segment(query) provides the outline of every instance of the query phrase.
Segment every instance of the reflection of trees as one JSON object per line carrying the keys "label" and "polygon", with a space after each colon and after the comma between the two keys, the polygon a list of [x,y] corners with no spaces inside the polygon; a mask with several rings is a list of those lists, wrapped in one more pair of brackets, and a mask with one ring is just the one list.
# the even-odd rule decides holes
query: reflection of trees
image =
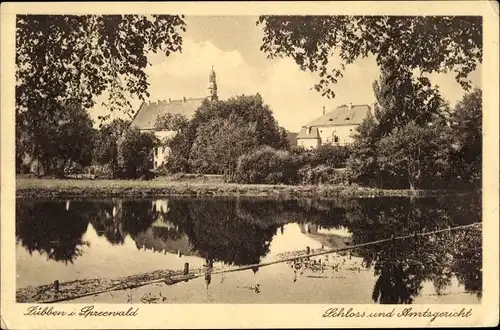
{"label": "reflection of trees", "polygon": [[82,255],[82,246],[88,244],[82,240],[82,235],[86,232],[89,221],[85,214],[86,209],[85,204],[77,201],[72,202],[68,211],[64,202],[43,201],[33,202],[18,200],[16,203],[16,240],[31,254],[34,250],[47,255],[48,259],[72,263],[78,256]]}
{"label": "reflection of trees", "polygon": [[412,276],[414,266],[410,266],[399,263],[386,265],[380,264],[376,264],[376,272],[379,276],[374,286],[372,297],[373,300],[382,304],[407,304],[412,302],[413,296],[417,295],[421,287],[419,282],[415,276]]}
{"label": "reflection of trees", "polygon": [[478,230],[460,232],[454,235],[455,242],[454,246],[460,244],[461,248],[455,249],[452,250],[454,261],[451,268],[458,280],[464,287],[467,292],[476,292],[478,296],[482,296],[482,248],[481,244],[482,240],[482,232]]}
{"label": "reflection of trees", "polygon": [[250,222],[238,216],[239,212],[251,214],[253,210],[258,210],[260,206],[258,202],[241,205],[237,208],[236,199],[205,199],[187,200],[179,199],[171,201],[170,205],[169,220],[178,225],[188,236],[190,241],[201,256],[209,260],[222,261],[230,264],[241,265],[258,263],[261,257],[268,253],[271,240],[276,233],[278,225]]}
{"label": "reflection of trees", "polygon": [[105,235],[104,236],[112,245],[118,244],[123,244],[127,233],[123,231],[121,208],[121,201],[108,201],[106,202],[90,202],[92,211],[89,215],[91,218],[90,222],[99,236]]}
{"label": "reflection of trees", "polygon": [[[465,285],[467,291],[480,291],[482,278],[478,272],[481,268],[481,235],[468,230],[425,236],[415,236],[410,238],[363,248],[356,251],[362,255],[366,266],[374,266],[375,274],[379,276],[374,289],[373,299],[382,303],[409,303],[418,292],[423,281],[432,281],[438,294],[451,283],[451,279],[454,274]],[[346,215],[348,224],[353,234],[353,245],[396,236],[410,235],[415,233],[428,232],[441,228],[457,226],[455,214],[447,211],[454,206],[442,204],[447,200],[391,198],[389,199],[360,199],[355,207],[349,209]],[[480,221],[480,214],[469,212],[469,223]],[[455,198],[448,201],[456,205],[460,202]],[[459,224],[465,223],[465,219],[461,216]],[[471,239],[460,239],[464,234]]]}
{"label": "reflection of trees", "polygon": [[305,199],[298,201],[298,207],[302,214],[302,219],[306,219],[324,228],[330,229],[331,228],[338,228],[344,226],[346,217],[346,210],[350,208],[353,202],[352,200],[346,200],[342,199],[338,200],[321,200]]}
{"label": "reflection of trees", "polygon": [[151,226],[155,218],[158,213],[153,210],[150,200],[121,200],[117,199],[109,202],[93,202],[95,211],[91,221],[99,236],[104,235],[111,244],[123,244],[126,236],[129,235],[134,239],[139,233],[144,232]]}
{"label": "reflection of trees", "polygon": [[155,218],[156,213],[152,209],[151,200],[124,200],[120,203],[122,203],[121,216],[122,214],[123,230],[126,232],[133,238],[138,234],[148,229],[152,224]]}
{"label": "reflection of trees", "polygon": [[157,227],[153,228],[153,234],[155,238],[158,238],[164,241],[173,240],[178,240],[182,238],[183,237],[183,233],[177,230],[170,228],[160,227]]}
{"label": "reflection of trees", "polygon": [[[210,260],[239,265],[258,263],[269,251],[271,241],[280,226],[289,222],[310,223],[327,228],[345,226],[352,234],[352,244],[360,244],[394,236],[400,236],[481,221],[481,200],[475,196],[432,199],[382,198],[330,201],[322,200],[294,200],[284,201],[242,198],[207,199],[173,198],[164,203],[165,207],[153,207],[151,200],[72,201],[67,210],[64,202],[45,201],[29,202],[20,200],[16,204],[16,238],[31,253],[36,250],[47,255],[49,259],[73,262],[82,252],[82,237],[90,221],[99,235],[103,235],[111,244],[121,244],[128,234],[137,242],[150,240],[153,245],[166,249],[181,246],[197,251],[196,255]],[[439,294],[449,286],[454,275],[467,291],[482,294],[482,267],[481,232],[476,230],[463,230],[435,235],[414,237],[358,249],[354,253],[363,257],[364,265],[373,268],[378,277],[373,292],[373,300],[382,303],[410,303],[418,293],[423,282],[431,281]]]}

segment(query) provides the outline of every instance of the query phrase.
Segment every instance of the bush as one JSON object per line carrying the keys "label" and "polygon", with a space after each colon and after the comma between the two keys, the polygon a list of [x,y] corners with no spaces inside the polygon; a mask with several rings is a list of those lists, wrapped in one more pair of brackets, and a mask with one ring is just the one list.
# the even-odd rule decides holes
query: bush
{"label": "bush", "polygon": [[322,145],[312,151],[314,155],[315,164],[310,165],[324,165],[335,168],[341,168],[345,167],[346,162],[349,157],[349,152],[348,147],[344,146],[338,146],[326,144],[327,145]]}
{"label": "bush", "polygon": [[83,166],[75,162],[72,161],[64,167],[64,174],[68,175],[69,174],[79,174],[83,172]]}
{"label": "bush", "polygon": [[171,174],[172,174],[167,165],[165,164],[167,163],[164,163],[158,167],[157,168],[155,172],[157,176],[167,176]]}
{"label": "bush", "polygon": [[132,179],[141,178],[141,179],[154,177],[154,174],[151,170],[153,166],[153,149],[157,140],[152,133],[141,133],[137,128],[129,128],[124,133],[122,137],[118,142],[118,155],[119,177]]}
{"label": "bush", "polygon": [[240,183],[291,184],[301,183],[306,184],[333,184],[346,185],[350,184],[350,172],[344,169],[338,168],[348,157],[347,149],[345,147],[327,146],[313,150],[306,150],[298,148],[290,151],[277,150],[266,146],[243,155],[238,160],[237,168],[232,180]]}
{"label": "bush", "polygon": [[156,177],[156,173],[150,170],[142,171],[138,179],[141,180],[151,180],[155,178]]}
{"label": "bush", "polygon": [[325,165],[311,166],[307,164],[298,170],[298,176],[301,183],[306,184],[330,184],[349,185],[350,177],[348,171],[344,170],[337,169],[331,166]]}
{"label": "bush", "polygon": [[233,181],[241,183],[274,184],[282,183],[285,184],[292,184],[298,181],[297,171],[298,167],[290,152],[282,150],[277,150],[267,146],[264,146],[239,157],[237,164],[236,170],[233,176]]}
{"label": "bush", "polygon": [[103,165],[92,165],[86,168],[85,167],[85,172],[88,173],[95,175],[96,180],[97,179],[112,179],[113,177],[113,173],[111,164],[107,164]]}

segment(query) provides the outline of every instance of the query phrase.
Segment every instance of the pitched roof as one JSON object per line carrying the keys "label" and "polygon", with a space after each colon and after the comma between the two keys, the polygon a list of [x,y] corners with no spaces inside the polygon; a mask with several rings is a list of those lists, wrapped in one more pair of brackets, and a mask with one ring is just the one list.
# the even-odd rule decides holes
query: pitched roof
{"label": "pitched roof", "polygon": [[338,107],[334,110],[312,121],[306,125],[306,127],[317,126],[325,126],[348,125],[357,125],[361,124],[364,119],[372,109],[369,105],[353,105],[351,109],[348,105],[343,105]]}
{"label": "pitched roof", "polygon": [[199,98],[188,98],[177,100],[172,100],[153,102],[143,102],[133,120],[131,126],[135,126],[141,129],[153,129],[155,123],[157,118],[167,113],[178,114],[184,115],[189,119],[201,105],[205,97]]}
{"label": "pitched roof", "polygon": [[319,139],[320,137],[317,127],[310,127],[308,128],[304,127],[303,126],[297,137],[297,139]]}

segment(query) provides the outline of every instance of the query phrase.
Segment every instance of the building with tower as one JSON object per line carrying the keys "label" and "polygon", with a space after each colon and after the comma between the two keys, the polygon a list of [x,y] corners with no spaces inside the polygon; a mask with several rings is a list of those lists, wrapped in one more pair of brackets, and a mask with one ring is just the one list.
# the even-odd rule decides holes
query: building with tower
{"label": "building with tower", "polygon": [[[195,112],[202,104],[205,99],[211,102],[218,100],[217,89],[216,74],[212,66],[209,76],[208,91],[208,95],[203,97],[185,97],[175,100],[169,98],[168,100],[160,100],[156,102],[143,102],[132,121],[131,126],[136,127],[141,131],[146,132],[153,132],[157,138],[163,141],[176,135],[176,131],[163,130],[159,131],[154,129],[155,123],[158,118],[168,113],[175,114],[179,114],[183,115],[189,119],[191,119]],[[156,169],[166,162],[167,157],[170,155],[170,148],[164,143],[154,149],[154,169]]]}

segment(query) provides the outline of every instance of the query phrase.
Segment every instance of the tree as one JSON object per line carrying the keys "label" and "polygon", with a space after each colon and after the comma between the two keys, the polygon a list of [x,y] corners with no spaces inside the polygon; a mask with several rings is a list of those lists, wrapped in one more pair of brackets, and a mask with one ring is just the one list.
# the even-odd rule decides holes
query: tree
{"label": "tree", "polygon": [[[198,172],[202,169],[196,167],[204,162],[197,162],[197,157],[203,155],[210,156],[202,150],[201,145],[214,149],[213,141],[218,140],[218,146],[228,146],[226,150],[218,150],[218,155],[228,150],[232,151],[230,164],[235,164],[236,160],[241,153],[235,149],[243,141],[249,141],[241,136],[246,130],[253,138],[253,147],[265,145],[276,147],[282,145],[282,139],[279,128],[269,107],[264,104],[261,96],[257,94],[253,96],[237,96],[224,101],[209,102],[205,100],[184,129],[171,140],[169,145],[173,154],[167,162],[167,166],[171,172],[181,171],[186,172],[191,171]],[[227,170],[234,167],[230,166]],[[227,139],[232,136],[231,140]]]}
{"label": "tree", "polygon": [[279,141],[276,146],[277,149],[287,150],[291,150],[290,141],[288,138],[289,133],[288,132],[284,127],[279,127],[279,135],[280,133]]}
{"label": "tree", "polygon": [[[351,150],[351,155],[348,164],[352,178],[356,182],[366,185],[382,186],[383,184],[393,186],[400,186],[400,180],[406,181],[403,185],[407,185],[406,175],[399,171],[388,170],[384,171],[381,167],[384,162],[379,161],[380,152],[390,150],[397,151],[393,145],[399,138],[403,138],[400,134],[390,139],[392,135],[396,134],[401,130],[407,130],[411,126],[422,127],[421,136],[432,134],[425,138],[435,137],[441,139],[441,135],[433,134],[426,128],[430,125],[437,127],[443,132],[447,131],[445,118],[449,111],[447,102],[442,99],[437,87],[432,87],[428,79],[424,77],[415,78],[412,72],[401,67],[385,66],[382,70],[379,80],[374,82],[373,87],[378,102],[373,111],[358,128],[358,132]],[[427,148],[422,144],[429,143],[425,140],[418,140],[418,136],[412,136],[417,139],[414,143],[422,145],[417,148]],[[447,157],[445,151],[448,147],[444,148],[440,154],[441,161],[445,161]],[[403,143],[401,152],[410,152]],[[417,134],[418,129],[412,129],[406,133]],[[380,148],[381,139],[385,139],[385,144]],[[395,169],[387,165],[386,169]],[[445,176],[440,169],[440,175]]]}
{"label": "tree", "polygon": [[41,163],[48,174],[62,175],[66,166],[73,162],[81,166],[89,165],[92,159],[93,138],[94,136],[93,124],[87,112],[78,103],[67,103],[54,111],[54,115],[45,121],[30,121],[24,114],[18,117],[18,123],[16,123],[19,129],[18,136],[23,136],[16,141],[16,146],[23,146],[19,148],[35,158]]}
{"label": "tree", "polygon": [[148,64],[147,53],[160,51],[167,56],[181,50],[182,39],[179,32],[185,31],[184,17],[160,15],[17,15],[16,21],[16,128],[22,132],[15,137],[28,136],[28,148],[25,142],[16,141],[18,148],[33,151],[35,156],[52,152],[39,136],[49,134],[57,136],[54,118],[63,117],[69,103],[77,104],[85,110],[91,108],[95,103],[95,98],[107,90],[109,94],[109,101],[105,104],[110,111],[121,111],[128,112],[131,108],[128,96],[135,96],[142,100],[149,95],[147,76],[144,70]]}
{"label": "tree", "polygon": [[110,123],[101,127],[100,129],[95,135],[93,154],[93,162],[100,165],[104,165],[108,164],[111,165],[112,178],[116,177],[117,163],[117,144],[124,131],[130,126],[130,122],[122,119],[115,119]]}
{"label": "tree", "polygon": [[401,182],[405,184],[406,188],[414,189],[421,188],[428,188],[437,183],[440,178],[444,176],[448,166],[444,161],[446,157],[448,141],[442,134],[443,130],[439,127],[431,126],[422,127],[412,122],[394,133],[381,139],[378,144],[377,152],[378,156],[377,161],[381,171],[389,174],[393,185],[397,185]]}
{"label": "tree", "polygon": [[187,126],[188,120],[185,115],[174,113],[167,113],[158,117],[155,122],[154,127],[155,130],[164,130],[177,131],[182,129]]}
{"label": "tree", "polygon": [[207,173],[218,174],[231,173],[235,170],[238,157],[252,149],[255,148],[257,137],[255,123],[242,123],[237,118],[229,119],[213,118],[209,121],[201,125],[198,129],[198,134],[192,146],[189,160],[190,168],[199,173]]}
{"label": "tree", "polygon": [[349,156],[349,152],[348,147],[344,146],[340,146],[328,144],[324,144],[312,150],[315,160],[313,166],[322,165],[328,166],[334,168],[343,168],[347,159]]}
{"label": "tree", "polygon": [[379,80],[373,83],[373,90],[378,103],[375,112],[377,124],[376,136],[386,136],[412,122],[420,126],[424,126],[443,118],[448,109],[447,103],[442,99],[437,86],[433,87],[428,78],[422,76],[415,78],[412,72],[406,69],[399,67],[388,67],[383,67]]}
{"label": "tree", "polygon": [[153,149],[156,143],[155,136],[151,133],[142,133],[139,129],[135,128],[130,128],[125,131],[122,137],[118,142],[118,164],[121,169],[123,176],[127,178],[138,178],[144,175],[149,175],[150,171],[153,166]]}
{"label": "tree", "polygon": [[380,171],[377,162],[377,148],[378,138],[376,135],[377,125],[373,116],[369,114],[357,129],[357,133],[353,144],[350,149],[350,155],[347,164],[351,178],[355,182],[364,185],[375,186],[380,184]]}
{"label": "tree", "polygon": [[[270,58],[283,57],[291,57],[301,69],[319,73],[320,81],[313,87],[325,96],[335,97],[335,93],[331,88],[341,77],[347,65],[358,59],[373,55],[380,67],[397,65],[410,70],[417,69],[424,73],[454,71],[456,80],[466,89],[471,88],[467,77],[482,60],[482,18],[478,16],[261,16],[256,23],[263,26],[264,36],[261,48]],[[340,67],[329,69],[329,63],[336,58],[340,59]]]}
{"label": "tree", "polygon": [[171,151],[171,157],[167,157],[166,168],[173,173],[183,173],[188,172],[189,168],[189,160],[191,147],[191,143],[190,136],[185,132],[173,136],[169,141],[168,145]]}
{"label": "tree", "polygon": [[262,184],[292,184],[297,183],[298,179],[297,171],[298,167],[290,152],[286,150],[277,150],[268,146],[263,146],[241,155],[238,159],[235,175],[233,179],[237,182],[243,183]]}
{"label": "tree", "polygon": [[480,185],[482,174],[482,90],[477,88],[470,93],[466,94],[460,102],[456,105],[451,117],[452,137],[452,141],[455,148],[452,152],[453,164],[453,168],[457,170],[456,173],[461,179],[473,184]]}
{"label": "tree", "polygon": [[[90,108],[94,103],[93,98],[108,89],[115,109],[121,109],[126,105],[130,106],[125,96],[126,91],[132,96],[137,96],[142,100],[147,94],[147,76],[144,71],[148,63],[147,56],[149,52],[161,51],[167,56],[174,52],[180,51],[182,42],[180,32],[185,30],[184,17],[164,15],[20,15],[16,16],[16,107],[20,110],[29,110],[36,107],[43,100],[78,99],[84,108]],[[38,109],[47,113],[49,109]]]}

